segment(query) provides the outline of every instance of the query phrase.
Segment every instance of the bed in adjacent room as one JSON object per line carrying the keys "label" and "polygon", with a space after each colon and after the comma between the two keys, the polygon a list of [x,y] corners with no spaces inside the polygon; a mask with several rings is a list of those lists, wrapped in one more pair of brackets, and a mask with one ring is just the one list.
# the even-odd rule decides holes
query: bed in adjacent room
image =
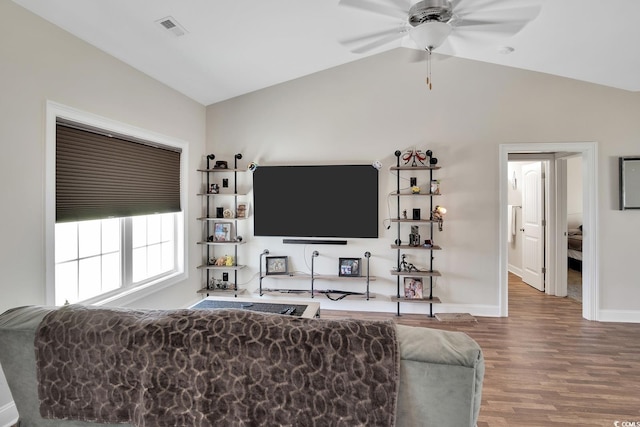
{"label": "bed in adjacent room", "polygon": [[570,214],[568,217],[568,246],[567,250],[568,258],[568,267],[573,270],[582,271],[582,249],[583,245],[582,222],[582,213],[577,214]]}

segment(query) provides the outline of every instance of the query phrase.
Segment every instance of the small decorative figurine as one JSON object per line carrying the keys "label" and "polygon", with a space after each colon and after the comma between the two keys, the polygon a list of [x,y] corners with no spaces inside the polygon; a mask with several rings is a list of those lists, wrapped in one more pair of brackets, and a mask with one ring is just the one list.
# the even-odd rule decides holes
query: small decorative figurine
{"label": "small decorative figurine", "polygon": [[405,165],[411,161],[411,167],[418,167],[418,161],[422,167],[426,164],[423,162],[427,159],[427,155],[420,150],[407,150],[402,157],[405,162]]}
{"label": "small decorative figurine", "polygon": [[409,245],[412,246],[419,246],[420,244],[419,226],[411,226],[411,232],[409,236]]}
{"label": "small decorative figurine", "polygon": [[416,272],[420,271],[419,269],[415,267],[415,265],[406,261],[406,254],[402,254],[402,258],[400,266],[399,271],[410,272]]}

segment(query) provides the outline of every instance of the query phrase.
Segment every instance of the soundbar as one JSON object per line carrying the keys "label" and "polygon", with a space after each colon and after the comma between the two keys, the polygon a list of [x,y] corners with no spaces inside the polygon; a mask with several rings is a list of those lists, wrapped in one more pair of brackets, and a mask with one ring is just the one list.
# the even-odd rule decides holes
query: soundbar
{"label": "soundbar", "polygon": [[283,244],[316,244],[339,245],[346,245],[348,240],[334,240],[312,239],[283,239]]}

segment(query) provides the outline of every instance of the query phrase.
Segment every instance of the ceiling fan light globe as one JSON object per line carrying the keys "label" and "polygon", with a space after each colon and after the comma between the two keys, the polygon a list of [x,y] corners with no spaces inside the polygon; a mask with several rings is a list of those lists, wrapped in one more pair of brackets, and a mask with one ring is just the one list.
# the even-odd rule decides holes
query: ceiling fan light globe
{"label": "ceiling fan light globe", "polygon": [[419,48],[431,51],[439,47],[444,42],[451,32],[452,28],[448,23],[436,21],[427,21],[417,26],[410,30],[410,36]]}

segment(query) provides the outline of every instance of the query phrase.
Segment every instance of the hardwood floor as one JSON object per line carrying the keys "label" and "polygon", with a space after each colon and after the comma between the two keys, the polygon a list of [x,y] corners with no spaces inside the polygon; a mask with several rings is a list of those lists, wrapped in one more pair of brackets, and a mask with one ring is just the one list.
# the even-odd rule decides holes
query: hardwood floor
{"label": "hardwood floor", "polygon": [[322,310],[322,318],[335,318],[352,317],[374,319],[393,319],[400,324],[466,332],[483,347],[486,369],[478,427],[492,427],[615,426],[614,421],[629,422],[628,426],[640,426],[640,324],[601,323],[584,320],[581,316],[581,304],[572,299],[547,296],[521,282],[517,276],[509,275],[509,318],[478,318],[476,323],[445,323],[420,315],[403,315],[398,317],[390,313],[360,313]]}

